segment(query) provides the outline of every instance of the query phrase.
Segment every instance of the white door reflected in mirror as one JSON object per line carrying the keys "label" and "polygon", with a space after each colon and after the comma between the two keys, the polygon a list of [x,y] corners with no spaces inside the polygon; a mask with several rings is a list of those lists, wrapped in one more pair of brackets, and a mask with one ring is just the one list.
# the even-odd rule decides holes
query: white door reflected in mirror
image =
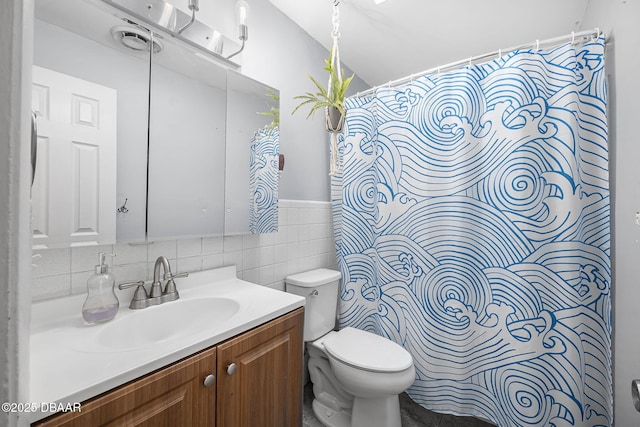
{"label": "white door reflected in mirror", "polygon": [[32,217],[34,248],[98,244],[114,244],[116,239],[115,211],[116,197],[116,178],[117,92],[113,89],[38,66],[33,66],[33,78],[32,107],[36,114],[38,125],[38,160],[32,194]]}

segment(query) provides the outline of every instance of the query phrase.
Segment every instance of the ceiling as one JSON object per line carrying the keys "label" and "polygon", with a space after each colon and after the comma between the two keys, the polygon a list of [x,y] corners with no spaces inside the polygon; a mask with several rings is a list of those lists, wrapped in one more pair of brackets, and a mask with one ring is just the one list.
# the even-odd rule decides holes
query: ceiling
{"label": "ceiling", "polygon": [[[368,84],[373,86],[466,58],[539,40],[544,40],[587,29],[580,26],[589,0],[382,0],[341,0],[339,6],[341,36],[339,40],[341,63],[353,71]],[[324,46],[330,49],[331,41],[333,0],[268,0]]]}

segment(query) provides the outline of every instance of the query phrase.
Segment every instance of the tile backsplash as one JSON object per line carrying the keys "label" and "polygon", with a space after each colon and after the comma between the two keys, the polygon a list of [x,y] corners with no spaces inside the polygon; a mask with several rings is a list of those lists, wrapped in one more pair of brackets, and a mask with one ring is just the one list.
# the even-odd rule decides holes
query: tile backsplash
{"label": "tile backsplash", "polygon": [[[266,234],[217,237],[207,237],[178,240],[158,241],[146,244],[122,244],[55,249],[35,250],[32,272],[32,302],[40,300],[68,295],[85,293],[87,280],[94,270],[100,252],[115,253],[116,257],[107,259],[111,272],[115,275],[116,283],[152,279],[155,259],[163,255],[169,259],[172,272],[190,272],[227,266],[236,265],[238,277],[251,282],[279,289],[284,289],[284,278],[288,275],[316,268],[336,268],[336,258],[330,202],[279,200],[279,232]],[[129,298],[132,290],[118,292],[121,304]]]}

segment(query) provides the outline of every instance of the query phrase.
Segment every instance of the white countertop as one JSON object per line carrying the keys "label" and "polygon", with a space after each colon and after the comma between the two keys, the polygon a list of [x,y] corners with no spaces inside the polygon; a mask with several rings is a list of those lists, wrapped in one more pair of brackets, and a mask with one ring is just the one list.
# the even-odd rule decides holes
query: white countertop
{"label": "white countertop", "polygon": [[[228,320],[210,324],[198,330],[141,348],[120,350],[97,345],[96,336],[111,324],[142,311],[128,309],[129,301],[120,301],[120,310],[113,320],[99,325],[87,326],[82,319],[81,308],[87,295],[79,295],[34,303],[32,309],[30,350],[30,403],[74,404],[78,403],[179,360],[278,317],[304,305],[304,298],[240,280],[236,276],[235,266],[193,273],[188,278],[175,279],[181,300],[143,309],[155,310],[169,304],[205,297],[231,298],[240,304],[238,312]],[[31,423],[52,414],[48,412],[33,412],[31,418]]]}

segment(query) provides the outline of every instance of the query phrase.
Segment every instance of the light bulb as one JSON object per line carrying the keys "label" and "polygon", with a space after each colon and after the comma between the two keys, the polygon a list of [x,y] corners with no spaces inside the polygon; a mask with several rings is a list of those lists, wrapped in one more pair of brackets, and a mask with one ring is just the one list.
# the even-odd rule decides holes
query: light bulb
{"label": "light bulb", "polygon": [[237,1],[235,7],[237,20],[239,25],[247,25],[247,21],[249,12],[249,5],[246,1],[242,0],[238,0],[240,1]]}
{"label": "light bulb", "polygon": [[248,28],[247,23],[249,11],[249,4],[243,0],[237,1],[235,6],[236,14],[239,26],[239,39],[245,42],[248,38]]}

